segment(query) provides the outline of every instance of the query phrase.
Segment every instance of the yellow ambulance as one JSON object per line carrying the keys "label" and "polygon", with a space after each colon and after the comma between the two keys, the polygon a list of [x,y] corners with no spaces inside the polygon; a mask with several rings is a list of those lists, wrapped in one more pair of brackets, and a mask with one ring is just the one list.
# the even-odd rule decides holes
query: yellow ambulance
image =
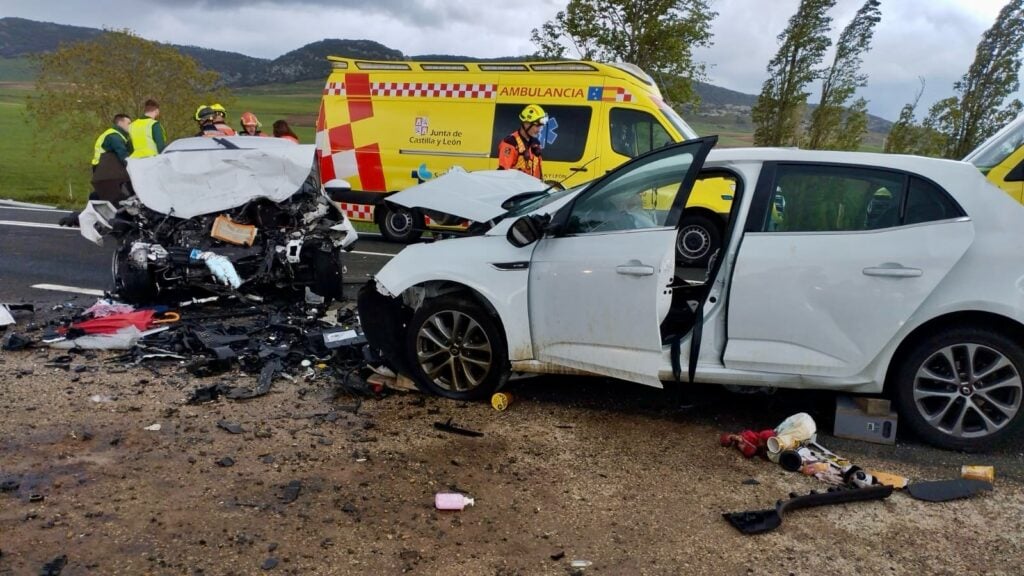
{"label": "yellow ambulance", "polygon": [[973,164],[994,184],[998,186],[1018,202],[1024,203],[1024,114],[1008,124],[966,156],[963,160]]}
{"label": "yellow ambulance", "polygon": [[[541,105],[550,118],[541,135],[544,179],[570,187],[596,178],[631,158],[669,143],[697,137],[695,133],[663,99],[653,79],[634,65],[574,61],[534,62],[448,62],[372,61],[328,57],[333,69],[325,85],[317,122],[317,152],[322,181],[345,180],[350,188],[329,190],[351,220],[376,223],[385,238],[406,242],[416,240],[424,229],[454,222],[417,220],[418,216],[383,201],[388,195],[441,175],[456,165],[468,171],[496,169],[499,141],[519,127],[518,115],[529,103]],[[703,264],[719,245],[733,195],[727,186],[703,186],[692,194],[680,228],[679,257],[690,264]]]}

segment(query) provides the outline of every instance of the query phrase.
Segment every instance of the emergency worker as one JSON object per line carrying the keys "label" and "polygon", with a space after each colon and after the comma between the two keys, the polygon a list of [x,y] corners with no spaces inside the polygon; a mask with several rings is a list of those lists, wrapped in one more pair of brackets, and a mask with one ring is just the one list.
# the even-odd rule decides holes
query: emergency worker
{"label": "emergency worker", "polygon": [[[234,130],[224,124],[224,119],[223,106],[216,105],[202,105],[197,108],[194,118],[199,126],[199,131],[196,136],[216,137],[231,136],[235,135]],[[221,107],[218,111],[215,106]]]}
{"label": "emergency worker", "polygon": [[129,129],[131,143],[132,147],[131,158],[143,158],[157,155],[164,149],[167,143],[166,133],[162,125],[157,120],[160,114],[159,104],[154,100],[150,99],[144,103],[144,116],[132,122]]}
{"label": "emergency worker", "polygon": [[92,163],[92,171],[95,173],[105,153],[111,155],[122,167],[126,166],[128,157],[131,153],[131,146],[129,130],[132,123],[131,118],[125,114],[118,114],[113,117],[113,125],[98,136],[94,144]]}
{"label": "emergency worker", "polygon": [[237,134],[241,136],[268,136],[261,131],[262,125],[255,114],[247,111],[241,114],[240,123],[242,130]]}
{"label": "emergency worker", "polygon": [[274,122],[273,127],[273,137],[285,139],[298,144],[299,140],[297,136],[285,120],[281,119]]}
{"label": "emergency worker", "polygon": [[539,105],[531,104],[524,108],[519,116],[521,124],[518,129],[503,139],[499,145],[498,152],[499,169],[518,170],[542,180],[542,149],[538,136],[549,117]]}

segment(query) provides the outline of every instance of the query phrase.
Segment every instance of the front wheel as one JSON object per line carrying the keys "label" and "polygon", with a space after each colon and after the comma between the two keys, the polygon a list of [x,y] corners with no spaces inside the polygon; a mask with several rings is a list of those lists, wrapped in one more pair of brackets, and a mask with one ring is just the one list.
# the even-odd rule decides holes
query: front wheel
{"label": "front wheel", "polygon": [[463,298],[447,297],[428,301],[415,313],[408,326],[405,345],[409,355],[408,363],[418,384],[426,391],[456,400],[469,400],[487,397],[500,388],[508,378],[508,355],[503,335],[497,320],[476,302]]}
{"label": "front wheel", "polygon": [[1024,348],[1012,339],[995,332],[969,327],[946,328],[917,344],[904,359],[896,374],[895,394],[901,417],[922,439],[936,446],[972,452],[986,450],[1013,436],[1024,422],[1022,407],[1024,363]]}
{"label": "front wheel", "polygon": [[153,277],[148,267],[141,268],[131,261],[129,254],[130,244],[126,244],[118,249],[112,254],[111,270],[114,288],[113,293],[123,300],[130,303],[146,303],[156,296],[157,290]]}
{"label": "front wheel", "polygon": [[703,214],[684,214],[679,226],[676,245],[677,259],[681,264],[689,266],[706,266],[714,253],[720,249],[722,241],[722,232],[718,222]]}
{"label": "front wheel", "polygon": [[376,209],[381,212],[378,218],[378,226],[383,237],[390,241],[402,243],[413,243],[422,236],[422,229],[424,225],[422,218],[418,219],[407,209],[395,206],[380,205]]}

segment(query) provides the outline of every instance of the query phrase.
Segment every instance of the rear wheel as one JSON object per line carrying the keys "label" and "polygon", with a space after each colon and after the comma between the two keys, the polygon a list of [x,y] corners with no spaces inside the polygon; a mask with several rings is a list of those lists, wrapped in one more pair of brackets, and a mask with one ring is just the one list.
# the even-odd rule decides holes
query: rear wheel
{"label": "rear wheel", "polygon": [[414,315],[408,327],[406,346],[409,354],[409,365],[418,384],[426,391],[453,399],[468,400],[487,397],[502,386],[508,378],[508,355],[503,335],[495,318],[476,302],[464,298],[448,297],[426,302]]}
{"label": "rear wheel", "polygon": [[989,449],[1014,435],[1024,423],[1022,400],[1024,396],[1024,348],[1013,340],[998,333],[976,328],[961,327],[945,329],[919,343],[904,360],[897,373],[895,393],[901,416],[921,438],[937,446],[967,451],[981,451]]}
{"label": "rear wheel", "polygon": [[382,235],[388,240],[395,242],[406,243],[416,242],[422,235],[422,229],[424,225],[421,218],[417,219],[409,210],[395,206],[378,205],[377,209],[378,213],[378,225]]}
{"label": "rear wheel", "polygon": [[712,254],[721,248],[722,232],[718,222],[703,214],[684,215],[679,226],[676,245],[677,259],[681,264],[691,266],[706,266]]}

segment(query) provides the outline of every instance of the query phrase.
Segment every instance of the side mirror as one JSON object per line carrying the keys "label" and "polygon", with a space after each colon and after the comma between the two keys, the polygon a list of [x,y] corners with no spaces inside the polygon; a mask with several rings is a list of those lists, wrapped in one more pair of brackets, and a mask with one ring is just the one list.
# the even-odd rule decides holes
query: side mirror
{"label": "side mirror", "polygon": [[340,201],[340,195],[349,192],[351,189],[351,185],[346,180],[340,179],[334,179],[322,184],[325,192],[331,200]]}
{"label": "side mirror", "polygon": [[507,232],[506,237],[509,243],[518,248],[525,247],[535,242],[541,238],[550,220],[550,215],[528,215],[519,218],[512,225]]}

